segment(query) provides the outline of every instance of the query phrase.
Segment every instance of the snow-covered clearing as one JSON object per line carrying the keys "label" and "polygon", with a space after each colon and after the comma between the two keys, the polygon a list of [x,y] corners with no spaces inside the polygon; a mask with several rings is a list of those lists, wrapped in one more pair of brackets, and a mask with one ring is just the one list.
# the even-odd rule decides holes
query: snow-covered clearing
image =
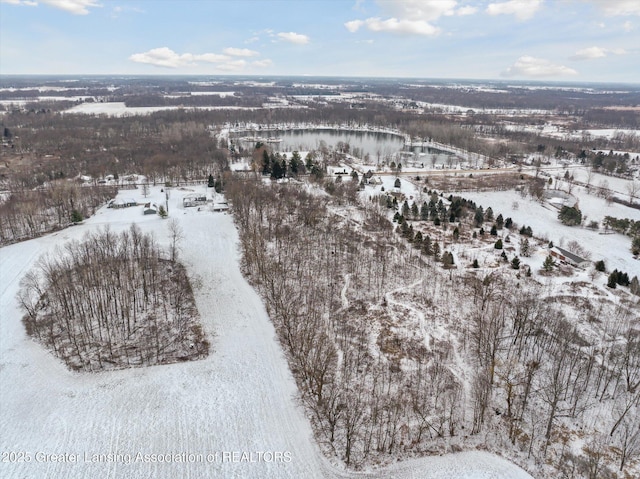
{"label": "snow-covered clearing", "polygon": [[168,106],[142,107],[127,107],[124,102],[99,102],[95,103],[83,103],[75,106],[65,111],[65,113],[106,115],[114,117],[143,115],[147,115],[158,111],[183,109],[190,110],[200,109],[201,110],[255,110],[256,108],[249,107],[229,106],[214,106],[192,107]]}
{"label": "snow-covered clearing", "polygon": [[[633,258],[630,248],[632,238],[616,233],[602,235],[602,230],[593,230],[582,227],[574,227],[563,225],[558,219],[558,210],[546,202],[542,203],[530,198],[524,198],[518,191],[498,191],[494,192],[463,192],[458,194],[486,208],[491,207],[496,215],[502,214],[504,218],[510,217],[520,226],[531,226],[534,236],[550,241],[559,246],[566,246],[569,241],[575,240],[591,253],[591,261],[604,259],[608,270],[619,269],[627,272],[631,277],[640,274],[640,261]],[[577,187],[573,193],[579,198],[579,206],[587,223],[592,220],[600,222],[607,216],[622,218],[640,219],[640,211],[617,204],[607,205],[604,199],[581,193]],[[530,264],[537,269],[541,267],[546,255],[538,256],[539,264]]]}
{"label": "snow-covered clearing", "polygon": [[[169,214],[178,220],[185,233],[180,256],[192,277],[203,284],[194,291],[204,330],[213,344],[210,355],[204,360],[157,367],[90,374],[74,373],[25,335],[16,298],[19,281],[43,253],[68,240],[81,238],[85,232],[108,225],[114,232],[128,228],[133,221],[164,245],[169,243],[168,223],[157,216],[144,216],[140,207],[112,210],[104,208],[83,224],[46,236],[0,249],[0,452],[0,476],[4,478],[43,477],[57,478],[108,477],[200,478],[205,477],[267,478],[360,477],[456,479],[525,479],[531,476],[502,458],[480,451],[410,460],[371,473],[350,473],[330,465],[313,440],[310,425],[296,399],[297,389],[260,298],[243,278],[239,266],[238,239],[231,215],[210,212],[209,206],[183,209],[182,196],[202,187],[170,190]],[[153,187],[151,196],[143,199],[139,192],[123,191],[124,198],[134,195],[141,202],[163,203],[164,193]],[[14,458],[28,458],[29,462],[14,462]],[[162,456],[137,457],[137,453]]]}

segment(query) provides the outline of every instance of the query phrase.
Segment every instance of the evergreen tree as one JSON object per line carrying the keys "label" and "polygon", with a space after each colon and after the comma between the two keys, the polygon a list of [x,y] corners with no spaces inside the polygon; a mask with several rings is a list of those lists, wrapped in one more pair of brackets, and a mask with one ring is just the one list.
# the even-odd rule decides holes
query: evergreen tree
{"label": "evergreen tree", "polygon": [[438,261],[440,260],[440,247],[438,243],[434,241],[433,246],[433,255],[435,260]]}
{"label": "evergreen tree", "polygon": [[423,221],[427,221],[429,218],[429,213],[428,206],[426,202],[423,202],[423,204],[420,210],[420,219]]}
{"label": "evergreen tree", "polygon": [[569,226],[573,226],[581,224],[582,220],[582,214],[578,208],[576,207],[563,206],[560,211],[558,218],[562,223]]}
{"label": "evergreen tree", "polygon": [[605,272],[606,268],[604,260],[599,260],[598,262],[597,260],[594,264],[596,271],[603,272]]}
{"label": "evergreen tree", "polygon": [[459,238],[459,231],[458,227],[455,227],[452,234],[453,235],[453,239],[457,241]]}
{"label": "evergreen tree", "polygon": [[495,236],[497,236],[497,228],[495,224],[493,224],[491,229],[490,231],[490,235]]}
{"label": "evergreen tree", "polygon": [[511,263],[511,267],[514,269],[518,270],[520,267],[520,261],[518,257],[516,256],[512,259]]}
{"label": "evergreen tree", "polygon": [[401,187],[401,182],[399,178],[395,178],[397,179],[394,182],[394,187],[400,189]]}
{"label": "evergreen tree", "polygon": [[632,239],[631,248],[632,254],[635,256],[640,255],[640,236],[636,236]]}
{"label": "evergreen tree", "polygon": [[424,238],[423,242],[422,251],[425,255],[429,256],[433,254],[433,250],[431,240],[431,239],[428,235]]}
{"label": "evergreen tree", "polygon": [[513,225],[513,221],[512,221],[511,217],[508,217],[505,221],[504,225],[506,229],[511,229]]}
{"label": "evergreen tree", "polygon": [[472,266],[472,267],[477,269],[478,268],[479,268],[478,260],[476,259],[474,259]]}
{"label": "evergreen tree", "polygon": [[410,208],[407,200],[405,200],[402,206],[402,213],[405,218],[408,218],[409,216]]}
{"label": "evergreen tree", "polygon": [[615,289],[617,285],[617,270],[616,270],[610,274],[608,278],[608,281],[607,286],[610,288]]}
{"label": "evergreen tree", "polygon": [[393,204],[392,200],[390,196],[386,196],[386,205],[388,209],[392,209],[393,208]]}
{"label": "evergreen tree", "polygon": [[502,214],[499,214],[497,218],[495,223],[498,230],[502,229],[504,225],[504,220]]}
{"label": "evergreen tree", "polygon": [[452,267],[454,264],[454,258],[452,253],[447,251],[445,251],[442,256],[442,260],[443,264],[446,268]]}
{"label": "evergreen tree", "polygon": [[78,210],[74,209],[71,214],[71,221],[74,223],[78,223],[83,221],[83,217],[81,213]]}
{"label": "evergreen tree", "polygon": [[411,210],[412,218],[417,220],[419,216],[419,209],[416,202],[413,202],[411,206]]}
{"label": "evergreen tree", "polygon": [[492,221],[493,219],[493,211],[491,207],[489,207],[485,212],[484,217],[485,221]]}
{"label": "evergreen tree", "polygon": [[550,272],[553,268],[555,266],[555,262],[552,256],[548,255],[543,264],[543,268],[546,272]]}
{"label": "evergreen tree", "polygon": [[165,218],[169,215],[168,214],[164,206],[165,205],[160,205],[158,209],[158,213],[160,217],[164,219]]}
{"label": "evergreen tree", "polygon": [[301,157],[298,151],[293,151],[289,166],[291,172],[294,176],[298,174],[302,163],[301,162]]}
{"label": "evergreen tree", "polygon": [[495,242],[494,247],[496,249],[501,249],[503,248],[503,244],[501,239],[499,239]]}
{"label": "evergreen tree", "polygon": [[267,150],[263,150],[262,170],[262,174],[265,175],[269,175],[271,172],[271,159]]}
{"label": "evergreen tree", "polygon": [[208,182],[207,186],[210,188],[214,187],[214,178],[212,174],[209,174],[208,178]]}
{"label": "evergreen tree", "polygon": [[528,238],[525,237],[520,240],[520,254],[524,257],[529,257],[530,255],[530,246]]}
{"label": "evergreen tree", "polygon": [[478,227],[482,225],[484,221],[484,213],[482,207],[478,207],[475,212],[474,217],[475,225]]}
{"label": "evergreen tree", "polygon": [[415,236],[413,240],[414,245],[416,248],[420,248],[422,246],[423,238],[421,231],[418,231],[415,235]]}

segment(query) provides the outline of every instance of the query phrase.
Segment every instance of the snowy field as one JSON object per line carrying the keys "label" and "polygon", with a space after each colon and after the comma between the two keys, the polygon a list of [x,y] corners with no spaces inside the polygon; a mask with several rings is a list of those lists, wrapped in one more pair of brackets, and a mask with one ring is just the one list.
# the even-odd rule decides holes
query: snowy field
{"label": "snowy field", "polygon": [[[524,470],[494,455],[478,451],[406,461],[375,472],[351,473],[329,463],[321,454],[312,437],[311,427],[296,399],[297,389],[260,298],[243,278],[239,268],[238,237],[230,215],[211,212],[208,207],[183,209],[181,198],[192,191],[172,189],[169,204],[170,216],[179,220],[186,236],[181,245],[181,257],[192,277],[201,281],[194,293],[205,331],[212,343],[211,354],[204,360],[156,367],[91,374],[72,373],[25,334],[16,298],[20,279],[42,255],[65,241],[81,238],[88,231],[107,226],[116,232],[127,228],[135,221],[144,232],[151,232],[161,245],[169,245],[168,223],[157,216],[143,216],[141,207],[116,210],[102,208],[94,217],[77,226],[41,238],[0,248],[0,452],[0,478],[85,478],[107,477],[130,478],[323,478],[357,478],[364,477],[448,479],[532,479]],[[139,202],[153,201],[163,204],[163,194],[153,188],[151,198],[138,197]],[[121,194],[130,197],[131,190]]]}

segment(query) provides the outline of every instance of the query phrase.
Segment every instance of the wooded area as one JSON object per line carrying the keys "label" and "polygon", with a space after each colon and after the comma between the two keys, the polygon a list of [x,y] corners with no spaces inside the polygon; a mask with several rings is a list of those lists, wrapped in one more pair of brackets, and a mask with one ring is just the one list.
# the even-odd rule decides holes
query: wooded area
{"label": "wooded area", "polygon": [[23,320],[29,335],[44,345],[72,369],[86,371],[161,364],[198,359],[208,355],[209,344],[201,328],[190,282],[184,266],[168,257],[157,245],[150,235],[143,233],[133,224],[130,229],[119,234],[106,229],[88,235],[81,241],[73,241],[60,248],[53,254],[40,258],[35,269],[29,272],[22,281],[19,301],[25,313]]}

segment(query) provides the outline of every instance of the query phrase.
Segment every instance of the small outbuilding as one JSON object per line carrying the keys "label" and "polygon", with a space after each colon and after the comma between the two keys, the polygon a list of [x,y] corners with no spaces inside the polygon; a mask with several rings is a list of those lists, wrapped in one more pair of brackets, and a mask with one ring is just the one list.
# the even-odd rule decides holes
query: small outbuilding
{"label": "small outbuilding", "polygon": [[557,259],[562,263],[568,264],[575,267],[582,268],[586,268],[590,265],[590,261],[579,256],[571,252],[559,247],[553,247],[550,251],[550,255]]}

